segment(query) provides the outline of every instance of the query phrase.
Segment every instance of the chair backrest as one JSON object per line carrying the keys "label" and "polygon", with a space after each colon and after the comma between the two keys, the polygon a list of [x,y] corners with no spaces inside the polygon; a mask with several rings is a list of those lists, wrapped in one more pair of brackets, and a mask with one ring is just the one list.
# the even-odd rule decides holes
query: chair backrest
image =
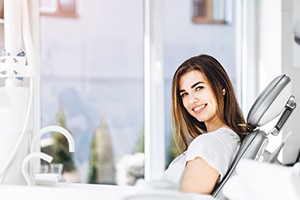
{"label": "chair backrest", "polygon": [[254,160],[258,159],[259,155],[263,152],[268,140],[267,139],[267,135],[264,131],[256,130],[257,131],[250,132],[245,138],[233,162],[223,180],[216,185],[212,194],[213,196],[218,198],[220,200],[224,198],[222,192],[223,187],[227,182],[230,177],[235,174],[235,171],[236,167],[241,159],[245,159],[245,158],[249,159]]}
{"label": "chair backrest", "polygon": [[[266,124],[274,119],[280,115],[283,115],[283,111],[285,108],[288,100],[291,96],[292,89],[291,86],[291,80],[288,76],[284,75],[280,75],[271,81],[258,97],[249,111],[247,118],[247,123],[252,126],[255,130],[248,133],[244,139],[236,156],[227,173],[224,177],[223,180],[216,185],[211,195],[220,200],[227,199],[223,196],[222,191],[223,187],[231,176],[235,174],[236,167],[241,159],[247,159],[256,160],[260,158],[263,153],[268,142],[268,140],[266,132],[259,129],[259,127]],[[283,118],[282,116],[279,121]]]}

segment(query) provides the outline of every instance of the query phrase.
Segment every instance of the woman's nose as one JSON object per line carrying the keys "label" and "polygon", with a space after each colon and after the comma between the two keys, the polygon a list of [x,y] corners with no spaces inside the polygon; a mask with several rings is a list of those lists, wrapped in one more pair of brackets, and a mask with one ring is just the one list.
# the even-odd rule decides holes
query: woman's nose
{"label": "woman's nose", "polygon": [[193,104],[199,101],[199,98],[198,97],[194,95],[190,95],[190,103]]}

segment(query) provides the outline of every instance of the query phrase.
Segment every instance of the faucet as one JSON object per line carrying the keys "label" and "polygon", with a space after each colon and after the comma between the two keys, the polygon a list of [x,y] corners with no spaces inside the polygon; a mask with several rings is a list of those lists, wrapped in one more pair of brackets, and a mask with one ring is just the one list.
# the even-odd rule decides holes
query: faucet
{"label": "faucet", "polygon": [[30,186],[35,185],[35,178],[33,177],[33,173],[29,173],[29,165],[30,161],[34,158],[39,158],[44,160],[48,162],[49,164],[53,159],[53,157],[52,157],[47,154],[40,152],[33,152],[35,153],[31,153],[25,157],[22,163],[22,173],[29,187]]}
{"label": "faucet", "polygon": [[75,144],[73,136],[70,133],[70,132],[63,128],[59,126],[51,125],[40,130],[38,134],[37,133],[33,139],[32,138],[31,147],[31,153],[34,152],[34,148],[37,146],[37,142],[40,140],[41,136],[45,134],[45,133],[52,132],[58,132],[64,135],[68,141],[69,149],[70,152],[74,152],[75,150]]}
{"label": "faucet", "polygon": [[53,157],[52,157],[47,154],[40,152],[35,152],[35,147],[39,144],[37,144],[40,140],[41,137],[45,134],[49,132],[58,132],[64,135],[66,138],[68,142],[69,146],[69,151],[74,153],[75,149],[75,144],[74,139],[70,132],[59,126],[51,125],[42,129],[36,134],[32,140],[30,147],[30,154],[25,157],[22,164],[22,173],[26,181],[29,186],[35,185],[35,179],[32,165],[29,170],[29,166],[30,162],[33,158],[39,158],[44,160],[48,162],[49,164],[53,159]]}

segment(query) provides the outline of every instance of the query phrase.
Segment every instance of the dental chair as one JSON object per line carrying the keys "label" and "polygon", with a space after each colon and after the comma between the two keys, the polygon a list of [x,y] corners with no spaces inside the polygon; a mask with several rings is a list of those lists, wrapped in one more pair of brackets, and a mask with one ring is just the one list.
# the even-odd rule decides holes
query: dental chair
{"label": "dental chair", "polygon": [[[247,117],[247,123],[255,129],[253,131],[248,133],[244,139],[238,152],[234,160],[227,173],[221,182],[217,184],[212,193],[213,197],[219,200],[223,200],[226,199],[222,192],[223,187],[226,183],[230,177],[234,175],[236,167],[242,159],[258,160],[268,162],[264,156],[270,156],[269,152],[265,151],[268,141],[268,136],[270,133],[275,136],[278,135],[283,126],[293,111],[296,107],[296,103],[292,94],[292,88],[291,79],[287,76],[283,74],[273,79],[261,93],[256,100],[250,110]],[[272,128],[270,132],[267,133],[259,128],[264,125],[276,119],[278,118],[276,125]]]}
{"label": "dental chair", "polygon": [[[278,135],[283,126],[297,105],[294,100],[294,96],[291,95],[292,89],[291,79],[285,75],[280,75],[271,81],[258,97],[249,111],[247,118],[247,122],[253,129],[253,131],[249,132],[244,139],[236,156],[228,171],[220,183],[216,185],[211,195],[203,195],[186,193],[182,193],[176,190],[167,188],[166,186],[161,186],[157,183],[154,182],[155,187],[152,189],[138,192],[128,196],[121,200],[157,200],[180,199],[189,200],[187,199],[211,200],[215,199],[220,200],[227,200],[222,191],[224,186],[230,178],[235,174],[235,170],[237,166],[242,159],[258,160],[267,162],[271,154],[265,151],[268,141],[268,136],[270,133],[275,136]],[[260,129],[262,126],[274,120],[276,123],[275,119],[278,121],[268,134]],[[268,158],[262,158],[267,154]]]}

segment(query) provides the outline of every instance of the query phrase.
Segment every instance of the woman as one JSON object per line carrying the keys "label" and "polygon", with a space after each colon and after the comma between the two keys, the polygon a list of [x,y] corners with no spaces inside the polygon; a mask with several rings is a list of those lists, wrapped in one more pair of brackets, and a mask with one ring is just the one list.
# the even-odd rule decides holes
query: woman
{"label": "woman", "polygon": [[220,63],[214,58],[208,55],[199,55],[191,58],[181,64],[173,76],[172,89],[172,119],[176,142],[181,148],[182,154],[174,159],[164,174],[163,179],[171,182],[177,185],[182,192],[190,192],[195,193],[210,194],[213,190],[217,182],[222,180],[234,158],[239,148],[241,142],[249,128],[246,124],[241,111],[237,102],[232,84],[226,72]]}

